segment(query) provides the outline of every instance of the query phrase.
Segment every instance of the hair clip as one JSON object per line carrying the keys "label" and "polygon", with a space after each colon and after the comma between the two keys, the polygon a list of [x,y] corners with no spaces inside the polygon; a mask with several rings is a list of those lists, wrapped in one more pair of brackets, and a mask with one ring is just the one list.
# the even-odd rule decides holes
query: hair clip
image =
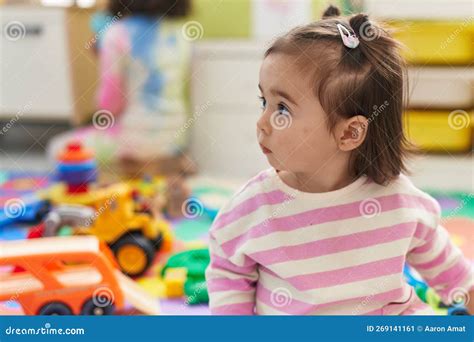
{"label": "hair clip", "polygon": [[357,47],[359,44],[359,40],[353,31],[348,30],[345,26],[341,24],[337,24],[337,27],[341,36],[344,45],[349,48],[353,49]]}

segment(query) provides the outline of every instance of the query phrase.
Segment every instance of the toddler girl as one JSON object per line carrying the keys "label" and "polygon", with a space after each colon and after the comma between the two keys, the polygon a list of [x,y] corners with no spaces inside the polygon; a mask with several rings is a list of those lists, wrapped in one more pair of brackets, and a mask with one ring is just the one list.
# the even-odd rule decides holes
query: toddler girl
{"label": "toddler girl", "polygon": [[261,93],[262,112],[257,124],[258,142],[271,167],[249,181],[220,212],[210,231],[211,263],[206,272],[212,314],[234,314],[359,315],[364,314],[387,315],[432,314],[431,309],[419,299],[411,286],[406,283],[403,272],[405,262],[414,267],[448,305],[461,293],[467,298],[474,285],[470,263],[452,243],[447,232],[440,224],[440,207],[432,197],[415,187],[404,174],[409,145],[403,133],[404,64],[399,52],[399,45],[385,30],[371,22],[366,15],[358,14],[349,18],[341,17],[337,8],[329,7],[320,21],[296,28],[276,40],[267,50],[260,71],[259,86]]}

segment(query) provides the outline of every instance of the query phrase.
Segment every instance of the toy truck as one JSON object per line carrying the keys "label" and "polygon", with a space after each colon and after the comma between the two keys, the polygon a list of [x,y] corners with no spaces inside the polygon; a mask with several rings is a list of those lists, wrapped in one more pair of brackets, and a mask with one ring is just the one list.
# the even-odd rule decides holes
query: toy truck
{"label": "toy truck", "polygon": [[[143,274],[151,264],[157,251],[168,252],[171,248],[172,238],[171,229],[168,222],[163,219],[156,219],[149,213],[137,212],[131,188],[125,184],[117,184],[104,188],[93,189],[84,194],[68,195],[61,195],[60,191],[53,192],[51,198],[53,203],[57,205],[60,211],[63,204],[84,205],[93,209],[93,214],[90,218],[90,224],[86,226],[75,228],[76,232],[83,234],[93,234],[110,246],[122,271],[129,276],[138,276]],[[77,216],[83,216],[84,210],[77,206]],[[71,215],[71,205],[69,208],[63,210],[64,214],[69,211],[67,215]],[[51,215],[55,215],[54,209]]]}
{"label": "toy truck", "polygon": [[[93,236],[76,236],[72,237],[58,237],[0,242],[0,301],[18,301],[26,315],[108,315],[114,313],[115,309],[122,309],[126,300],[140,311],[150,314],[155,314],[159,312],[158,304],[142,290],[131,280],[120,272],[109,248]],[[11,272],[15,267],[22,270],[17,272]]]}

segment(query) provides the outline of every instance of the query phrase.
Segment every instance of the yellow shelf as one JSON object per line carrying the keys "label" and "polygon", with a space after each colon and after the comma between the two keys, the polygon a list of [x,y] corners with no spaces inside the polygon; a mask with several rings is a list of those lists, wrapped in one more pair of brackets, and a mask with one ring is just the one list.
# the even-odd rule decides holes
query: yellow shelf
{"label": "yellow shelf", "polygon": [[416,111],[410,110],[405,113],[405,128],[410,141],[422,149],[427,151],[446,152],[462,152],[467,151],[471,148],[473,115],[466,111]]}
{"label": "yellow shelf", "polygon": [[449,64],[453,65],[468,64],[474,62],[474,22],[466,20],[464,21],[435,21],[431,22],[417,21],[392,22],[391,26],[395,29],[394,36],[404,44],[407,48],[404,54],[406,59],[413,64]]}

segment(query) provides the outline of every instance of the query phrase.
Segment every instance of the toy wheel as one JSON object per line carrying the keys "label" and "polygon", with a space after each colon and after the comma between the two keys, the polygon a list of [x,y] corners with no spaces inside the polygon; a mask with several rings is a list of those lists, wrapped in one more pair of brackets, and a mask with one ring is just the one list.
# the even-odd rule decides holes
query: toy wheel
{"label": "toy wheel", "polygon": [[100,297],[96,299],[91,298],[85,302],[81,310],[81,315],[95,315],[99,316],[104,315],[111,315],[115,312],[115,307],[113,303],[109,298],[105,297]]}
{"label": "toy wheel", "polygon": [[111,246],[120,267],[124,273],[130,276],[138,276],[143,274],[152,263],[155,253],[155,249],[152,242],[148,239],[141,235],[135,234],[124,236]]}
{"label": "toy wheel", "polygon": [[51,302],[42,306],[38,311],[38,315],[71,315],[73,314],[71,309],[65,304],[61,302]]}

